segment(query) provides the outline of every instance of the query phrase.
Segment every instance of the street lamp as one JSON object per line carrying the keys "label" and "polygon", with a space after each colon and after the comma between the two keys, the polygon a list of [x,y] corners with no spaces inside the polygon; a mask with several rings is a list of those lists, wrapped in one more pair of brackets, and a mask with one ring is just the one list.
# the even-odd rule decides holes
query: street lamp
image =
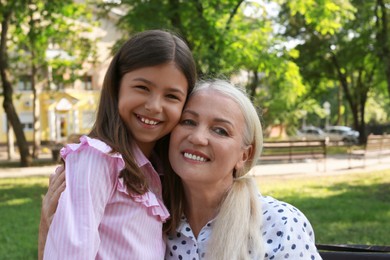
{"label": "street lamp", "polygon": [[328,127],[329,125],[329,119],[331,112],[330,106],[331,108],[331,106],[329,102],[327,101],[326,100],[323,104],[324,111],[326,116],[325,119],[325,127]]}
{"label": "street lamp", "polygon": [[302,118],[302,128],[306,127],[306,123],[307,111],[305,110],[301,110]]}

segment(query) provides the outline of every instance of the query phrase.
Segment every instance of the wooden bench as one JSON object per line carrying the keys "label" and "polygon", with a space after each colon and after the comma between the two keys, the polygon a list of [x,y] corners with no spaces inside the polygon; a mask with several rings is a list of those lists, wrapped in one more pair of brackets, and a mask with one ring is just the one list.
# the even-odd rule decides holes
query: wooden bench
{"label": "wooden bench", "polygon": [[390,246],[378,246],[356,245],[338,245],[320,244],[316,244],[317,248],[323,260],[363,260],[390,259]]}
{"label": "wooden bench", "polygon": [[358,150],[351,149],[349,159],[350,157],[350,169],[351,167],[351,159],[359,158],[357,159],[363,159],[363,167],[367,166],[366,165],[366,161],[365,159],[370,156],[374,156],[374,157],[378,158],[378,162],[380,163],[383,156],[388,155],[390,155],[390,135],[370,135],[367,137],[367,141],[363,149],[356,149]]}
{"label": "wooden bench", "polygon": [[60,151],[66,144],[71,143],[79,143],[79,140],[82,135],[83,134],[70,134],[66,139],[66,141],[62,142],[54,142],[51,144],[51,148],[52,156],[53,161],[58,163],[61,161],[60,152]]}
{"label": "wooden bench", "polygon": [[[263,152],[260,158],[260,162],[269,161],[285,161],[292,162],[296,160],[302,160],[313,159],[317,160],[322,159],[324,162],[324,171],[326,171],[326,159],[327,153],[326,148],[326,144],[325,140],[290,140],[288,141],[272,141],[264,142],[263,147]],[[318,164],[317,169],[318,171]]]}

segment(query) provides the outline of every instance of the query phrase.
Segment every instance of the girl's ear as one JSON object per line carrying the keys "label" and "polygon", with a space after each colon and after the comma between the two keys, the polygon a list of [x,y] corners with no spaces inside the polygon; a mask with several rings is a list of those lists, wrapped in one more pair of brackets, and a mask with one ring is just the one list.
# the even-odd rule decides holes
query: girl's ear
{"label": "girl's ear", "polygon": [[242,169],[247,161],[252,157],[253,149],[253,145],[249,145],[243,148],[242,149],[242,153],[240,157],[235,166],[235,169],[236,171]]}

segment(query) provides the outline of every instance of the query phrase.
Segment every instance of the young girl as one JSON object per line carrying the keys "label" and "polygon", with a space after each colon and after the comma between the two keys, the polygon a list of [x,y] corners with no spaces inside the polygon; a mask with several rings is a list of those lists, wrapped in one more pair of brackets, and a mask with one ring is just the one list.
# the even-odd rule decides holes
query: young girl
{"label": "young girl", "polygon": [[[195,83],[196,77],[195,64],[190,50],[183,40],[171,33],[158,30],[153,30],[137,34],[124,44],[112,60],[104,80],[96,121],[89,136],[83,136],[78,144],[70,144],[60,151],[66,165],[66,188],[59,199],[58,206],[47,236],[44,259],[162,259],[166,250],[162,232],[162,224],[170,216],[162,201],[161,184],[159,176],[160,168],[159,156],[168,153],[164,141],[179,120],[185,102]],[[40,244],[40,249],[45,245],[44,237]],[[156,152],[161,148],[162,153]],[[40,228],[45,228],[43,223]]]}

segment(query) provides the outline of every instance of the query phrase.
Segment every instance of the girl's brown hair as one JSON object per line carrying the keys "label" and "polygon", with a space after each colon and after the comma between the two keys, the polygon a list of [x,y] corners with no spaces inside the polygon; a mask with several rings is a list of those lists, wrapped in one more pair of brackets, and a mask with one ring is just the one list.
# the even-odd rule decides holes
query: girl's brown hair
{"label": "girl's brown hair", "polygon": [[[177,67],[186,77],[188,84],[188,94],[191,93],[196,81],[196,72],[195,63],[191,51],[183,39],[171,32],[160,30],[150,30],[136,34],[127,41],[120,49],[113,58],[104,79],[100,100],[95,123],[89,135],[103,141],[113,149],[113,152],[119,152],[122,156],[125,162],[125,166],[120,175],[123,179],[128,191],[143,195],[149,187],[143,174],[140,170],[135,160],[131,147],[134,143],[133,137],[126,127],[119,114],[118,108],[119,90],[122,77],[127,73],[141,68],[155,66],[173,61]],[[162,153],[168,153],[166,141],[158,143],[159,149]]]}

